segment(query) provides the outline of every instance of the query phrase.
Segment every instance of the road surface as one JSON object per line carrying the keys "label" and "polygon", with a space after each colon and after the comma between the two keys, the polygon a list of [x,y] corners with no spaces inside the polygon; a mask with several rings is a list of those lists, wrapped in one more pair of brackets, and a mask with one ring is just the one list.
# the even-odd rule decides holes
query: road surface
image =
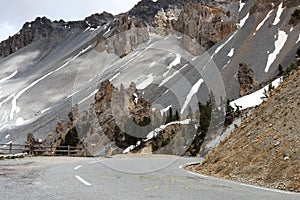
{"label": "road surface", "polygon": [[0,199],[73,199],[77,200],[86,199],[98,200],[117,199],[127,200],[142,199],[185,199],[218,200],[255,200],[259,199],[266,200],[296,200],[300,199],[300,194],[245,185],[202,175],[197,174],[184,170],[184,166],[189,163],[201,161],[195,158],[184,158],[159,156],[155,157],[130,158],[126,157],[108,158],[91,158],[39,157],[7,161],[0,161]]}

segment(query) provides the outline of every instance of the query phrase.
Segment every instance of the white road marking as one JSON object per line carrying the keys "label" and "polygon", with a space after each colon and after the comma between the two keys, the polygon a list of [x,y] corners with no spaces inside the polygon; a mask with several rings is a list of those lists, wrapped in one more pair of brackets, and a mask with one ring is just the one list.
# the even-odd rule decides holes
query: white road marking
{"label": "white road marking", "polygon": [[84,180],[84,179],[77,175],[74,176],[79,180],[79,181],[88,186],[90,186],[92,185],[88,182]]}
{"label": "white road marking", "polygon": [[181,166],[180,164],[179,169],[183,168],[182,164]]}
{"label": "white road marking", "polygon": [[77,170],[83,166],[80,165],[76,167],[75,166],[74,170]]}

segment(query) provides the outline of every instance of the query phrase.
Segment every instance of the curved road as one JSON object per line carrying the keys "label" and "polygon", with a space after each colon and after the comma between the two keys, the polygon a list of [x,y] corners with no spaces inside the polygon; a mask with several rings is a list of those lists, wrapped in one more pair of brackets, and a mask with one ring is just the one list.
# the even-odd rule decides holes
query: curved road
{"label": "curved road", "polygon": [[[300,194],[291,193],[282,191],[250,186],[219,179],[196,174],[182,169],[186,164],[201,161],[193,158],[163,157],[140,158],[128,158],[124,157],[112,158],[32,158],[16,161],[0,161],[0,167],[1,171],[0,176],[0,199],[94,199],[106,200],[109,199],[140,199],[190,199],[213,200],[255,200],[259,199],[268,200],[296,200],[300,199]],[[21,173],[17,168],[22,168]]]}

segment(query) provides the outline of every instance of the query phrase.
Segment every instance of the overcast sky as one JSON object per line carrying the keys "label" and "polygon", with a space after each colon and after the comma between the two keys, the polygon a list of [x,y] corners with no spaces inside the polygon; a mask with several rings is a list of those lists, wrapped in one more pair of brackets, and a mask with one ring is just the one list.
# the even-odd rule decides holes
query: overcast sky
{"label": "overcast sky", "polygon": [[39,17],[45,16],[52,20],[56,20],[63,19],[66,21],[83,19],[88,16],[94,13],[100,13],[104,11],[109,12],[113,14],[118,14],[130,10],[134,5],[141,0],[4,0],[1,1],[0,24],[0,41],[4,40],[18,32],[21,28],[24,23],[28,21],[33,21],[36,17],[41,16]]}

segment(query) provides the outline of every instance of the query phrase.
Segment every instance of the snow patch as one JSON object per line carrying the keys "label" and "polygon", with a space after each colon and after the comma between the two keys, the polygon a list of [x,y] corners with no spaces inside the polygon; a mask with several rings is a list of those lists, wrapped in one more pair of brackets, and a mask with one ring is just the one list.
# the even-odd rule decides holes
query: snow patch
{"label": "snow patch", "polygon": [[228,40],[218,47],[215,51],[212,57],[216,54],[219,53],[219,52],[224,46],[230,42],[232,38],[236,35],[237,31],[232,35],[232,36],[228,38]]}
{"label": "snow patch", "polygon": [[231,60],[228,60],[228,61],[225,66],[222,67],[222,71],[224,69],[230,64]]}
{"label": "snow patch", "polygon": [[181,55],[180,54],[176,54],[176,56],[175,60],[171,63],[170,64],[168,67],[168,69],[170,69],[175,66],[181,63]]}
{"label": "snow patch", "polygon": [[280,22],[280,18],[282,14],[284,9],[283,5],[283,1],[278,7],[278,8],[275,19],[274,20],[273,24],[274,26],[278,24]]}
{"label": "snow patch", "polygon": [[122,73],[119,72],[116,74],[110,79],[108,80],[111,82]]}
{"label": "snow patch", "polygon": [[151,63],[149,67],[149,68],[153,67],[156,63],[155,61]]}
{"label": "snow patch", "polygon": [[250,15],[250,13],[248,13],[243,19],[242,18],[238,24],[237,24],[239,28],[242,28],[245,24]]}
{"label": "snow patch", "polygon": [[111,28],[110,28],[102,35],[105,35],[110,32]]}
{"label": "snow patch", "polygon": [[239,3],[239,12],[241,12],[246,3],[242,3],[242,1],[240,0]]}
{"label": "snow patch", "polygon": [[167,112],[172,106],[173,105],[170,105],[165,108],[161,110],[160,109],[161,115],[162,117],[163,115],[163,114]]}
{"label": "snow patch", "polygon": [[139,99],[137,94],[135,93],[132,95],[136,98],[134,98],[134,103],[137,104]]}
{"label": "snow patch", "polygon": [[0,108],[1,108],[3,104],[7,102],[9,99],[13,98],[15,94],[13,94],[11,95],[1,102],[0,103]]}
{"label": "snow patch", "polygon": [[98,89],[97,89],[94,91],[88,96],[79,102],[77,103],[80,104],[87,100],[93,96],[97,93]]}
{"label": "snow patch", "polygon": [[135,148],[137,147],[134,145],[132,145],[130,146],[123,151],[123,154],[129,153],[131,151]]}
{"label": "snow patch", "polygon": [[1,84],[10,79],[14,77],[18,72],[17,70],[12,73],[7,77],[0,79],[0,84]]}
{"label": "snow patch", "polygon": [[187,119],[185,120],[172,122],[165,125],[161,125],[161,126],[155,129],[148,134],[146,139],[142,140],[145,142],[149,141],[150,140],[158,135],[160,131],[164,130],[165,128],[171,125],[179,124],[184,125],[190,124],[191,120],[192,119]]}
{"label": "snow patch", "polygon": [[137,141],[136,145],[132,145],[127,148],[123,151],[123,155],[124,154],[128,153],[133,150],[137,147],[141,145],[141,141]]}
{"label": "snow patch", "polygon": [[55,72],[59,71],[60,70],[66,66],[72,61],[76,59],[78,57],[84,53],[93,46],[91,45],[84,49],[83,49],[75,56],[69,61],[68,61],[63,65],[55,70],[50,72],[46,74],[40,78],[36,80],[29,85],[24,88],[15,95],[14,96],[12,102],[12,108],[10,114],[10,120],[13,120],[14,116],[14,113],[16,113],[20,112],[20,108],[17,106],[17,102],[18,98],[23,95],[26,91],[30,89],[43,80],[51,75]]}
{"label": "snow patch", "polygon": [[50,110],[52,108],[50,107],[47,108],[42,110],[41,113],[42,114]]}
{"label": "snow patch", "polygon": [[[256,31],[259,31],[260,29],[265,23],[271,15],[273,11],[272,9],[267,15],[259,24],[256,28]],[[254,36],[256,33],[255,31]]]}
{"label": "snow patch", "polygon": [[204,81],[203,79],[200,79],[196,82],[198,83],[195,83],[187,96],[187,97],[181,110],[181,114],[183,114],[184,111],[188,105],[191,100],[192,96],[197,93],[201,85]]}
{"label": "snow patch", "polygon": [[25,121],[23,117],[18,117],[20,118],[17,118],[16,122],[16,126],[21,126],[26,123],[26,119]]}
{"label": "snow patch", "polygon": [[8,139],[10,136],[10,134],[9,134],[5,136],[5,139]]}
{"label": "snow patch", "polygon": [[300,43],[300,33],[298,39],[296,42],[296,45],[299,41]]}
{"label": "snow patch", "polygon": [[277,40],[275,42],[275,49],[270,55],[269,53],[267,64],[265,70],[266,74],[267,73],[270,67],[275,60],[277,56],[280,52],[281,50],[284,46],[288,38],[288,34],[285,31],[279,30],[277,37]]}
{"label": "snow patch", "polygon": [[228,57],[232,57],[234,54],[235,49],[233,47],[228,54]]}
{"label": "snow patch", "polygon": [[[242,97],[236,100],[231,102],[230,104],[234,109],[238,109],[236,107],[236,105],[242,108],[239,109],[242,110],[252,107],[260,105],[263,102],[264,92],[267,91],[269,86],[268,85],[263,88],[253,93]],[[282,81],[282,78],[278,78],[272,82],[272,86],[275,88],[279,86]]]}
{"label": "snow patch", "polygon": [[12,143],[14,142],[12,141],[10,141],[4,144],[8,145]]}
{"label": "snow patch", "polygon": [[160,87],[166,83],[174,77],[183,69],[189,65],[187,64],[185,64],[180,70],[176,70],[173,74],[169,76],[162,81],[159,86]]}
{"label": "snow patch", "polygon": [[69,98],[73,96],[82,90],[79,90],[67,96],[67,98]]}
{"label": "snow patch", "polygon": [[167,68],[168,68],[168,71],[163,74],[163,77],[165,77],[169,72],[171,68],[181,63],[181,55],[180,54],[176,54],[176,58],[171,62]]}
{"label": "snow patch", "polygon": [[89,30],[91,28],[89,27],[87,28],[82,32],[85,32]]}

